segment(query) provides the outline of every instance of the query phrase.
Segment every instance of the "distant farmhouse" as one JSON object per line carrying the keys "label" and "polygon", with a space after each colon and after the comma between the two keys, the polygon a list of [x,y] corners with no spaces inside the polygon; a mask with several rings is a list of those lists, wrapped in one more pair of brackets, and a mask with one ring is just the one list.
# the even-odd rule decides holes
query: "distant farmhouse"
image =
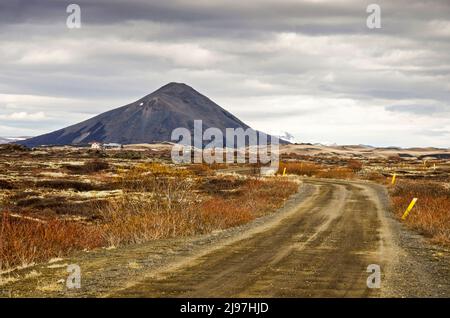
{"label": "distant farmhouse", "polygon": [[97,142],[92,142],[91,145],[91,149],[96,150],[102,150],[103,148],[101,143]]}

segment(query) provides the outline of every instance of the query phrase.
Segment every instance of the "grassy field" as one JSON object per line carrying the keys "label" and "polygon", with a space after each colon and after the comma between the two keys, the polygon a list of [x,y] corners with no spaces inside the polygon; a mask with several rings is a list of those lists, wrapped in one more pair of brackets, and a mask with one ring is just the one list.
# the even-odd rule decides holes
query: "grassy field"
{"label": "grassy field", "polygon": [[[173,165],[170,160],[170,152],[165,149],[148,149],[99,152],[81,148],[70,147],[29,150],[16,146],[2,146],[0,150],[0,270],[46,261],[81,250],[138,243],[156,239],[196,235],[237,226],[274,211],[291,195],[296,192],[298,185],[281,177],[262,177],[258,175],[259,167],[216,164]],[[431,160],[427,162],[408,158],[394,157],[369,159],[341,157],[334,155],[303,156],[290,154],[282,156],[278,172],[308,177],[371,180],[388,186],[393,211],[400,221],[437,243],[450,245],[450,199],[449,178],[450,166],[446,160]],[[414,196],[420,200],[405,222],[399,219]],[[394,173],[398,174],[396,186],[389,185]],[[246,173],[235,174],[238,170]]]}
{"label": "grassy field", "polygon": [[[277,174],[282,174],[285,168],[287,174],[294,174],[302,176],[326,178],[347,179],[360,179],[373,181],[387,186],[393,212],[397,218],[407,226],[420,233],[435,243],[450,245],[450,166],[448,160],[437,159],[421,160],[410,158],[404,158],[392,156],[385,159],[380,158],[374,159],[352,159],[333,156],[285,156]],[[400,219],[413,198],[418,198],[417,204],[405,221]],[[394,172],[397,176],[395,187],[391,183]]]}
{"label": "grassy field", "polygon": [[297,191],[298,185],[281,178],[262,178],[257,175],[233,175],[217,173],[224,166],[212,165],[174,166],[162,157],[155,158],[154,153],[99,153],[86,150],[67,150],[32,152],[16,150],[3,152],[0,161],[1,171],[0,182],[2,209],[0,224],[0,270],[32,264],[67,255],[75,251],[139,243],[156,239],[202,234],[242,224],[269,213],[280,207],[289,196]]}

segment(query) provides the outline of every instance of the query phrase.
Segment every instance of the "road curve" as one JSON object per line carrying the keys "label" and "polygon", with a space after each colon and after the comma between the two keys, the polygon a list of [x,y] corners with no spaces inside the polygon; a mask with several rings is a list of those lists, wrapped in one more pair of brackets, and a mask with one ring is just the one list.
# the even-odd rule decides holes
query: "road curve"
{"label": "road curve", "polygon": [[[110,295],[116,297],[368,297],[378,297],[389,293],[383,293],[383,286],[389,278],[389,273],[396,259],[390,231],[385,215],[384,207],[374,186],[364,183],[306,179],[302,186],[309,190],[309,195],[296,206],[293,211],[276,222],[252,234],[200,256],[181,266],[160,271]],[[377,264],[381,267],[382,289],[367,288],[368,273],[366,268],[371,264]]]}
{"label": "road curve", "polygon": [[[387,196],[382,186],[367,182],[306,178],[301,180],[300,191],[289,199],[281,209],[274,213],[257,219],[245,225],[194,237],[158,240],[114,249],[97,249],[93,251],[76,253],[69,258],[55,260],[51,264],[43,263],[13,273],[5,283],[0,275],[0,297],[238,297],[450,297],[450,249],[444,246],[432,245],[423,237],[409,230],[389,213]],[[82,289],[68,289],[61,283],[67,279],[67,264],[78,264],[82,272]],[[367,272],[367,267],[371,264],[379,265],[381,270],[381,288],[367,288],[367,279],[371,273]]]}

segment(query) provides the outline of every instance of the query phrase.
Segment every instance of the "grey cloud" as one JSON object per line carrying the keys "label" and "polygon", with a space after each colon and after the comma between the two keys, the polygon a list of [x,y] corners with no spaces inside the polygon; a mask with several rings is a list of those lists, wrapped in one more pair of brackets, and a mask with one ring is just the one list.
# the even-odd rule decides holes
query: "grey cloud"
{"label": "grey cloud", "polygon": [[[290,0],[208,1],[140,1],[73,1],[81,5],[83,27],[79,30],[68,30],[65,26],[67,1],[36,0],[26,1],[13,0],[0,2],[0,104],[4,102],[1,94],[40,96],[67,98],[58,115],[63,121],[66,114],[92,114],[136,100],[169,81],[186,82],[218,101],[229,98],[240,101],[231,107],[245,103],[246,98],[266,96],[276,98],[306,96],[310,98],[340,100],[369,108],[377,108],[397,114],[405,112],[415,115],[446,113],[450,92],[450,4],[447,0],[423,1],[418,0],[378,1],[382,9],[382,30],[370,30],[365,27],[367,3],[355,0],[320,2]],[[293,103],[279,112],[269,109],[241,110],[242,116],[263,120],[264,116],[281,119],[298,116]],[[55,110],[56,105],[47,106],[32,100],[25,102],[17,101],[18,107],[30,112]],[[311,103],[310,112],[303,108],[301,116],[317,116],[317,109],[326,107],[329,112],[339,116],[340,109]]]}
{"label": "grey cloud", "polygon": [[393,112],[409,113],[413,114],[422,115],[432,115],[437,114],[450,113],[450,108],[449,106],[427,105],[392,105],[386,107],[386,110]]}

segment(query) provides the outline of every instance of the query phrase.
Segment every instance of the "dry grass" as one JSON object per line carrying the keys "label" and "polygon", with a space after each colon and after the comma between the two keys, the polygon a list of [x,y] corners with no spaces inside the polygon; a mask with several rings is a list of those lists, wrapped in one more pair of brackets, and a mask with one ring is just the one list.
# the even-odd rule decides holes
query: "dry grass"
{"label": "dry grass", "polygon": [[344,179],[353,179],[356,177],[354,172],[352,169],[345,167],[335,167],[337,168],[326,169],[328,170],[318,172],[316,176],[320,178]]}
{"label": "dry grass", "polygon": [[88,226],[71,222],[66,222],[54,219],[44,223],[25,219],[19,219],[10,217],[9,213],[4,212],[1,217],[0,240],[0,270],[16,266],[24,266],[36,262],[47,260],[53,257],[58,257],[66,255],[71,252],[77,250],[88,249],[100,246],[102,242],[99,230],[93,226]]}
{"label": "dry grass", "polygon": [[196,232],[193,226],[195,222],[192,207],[197,197],[193,192],[197,184],[197,180],[191,176],[190,172],[155,163],[141,164],[129,170],[120,172],[119,181],[125,194],[120,198],[109,202],[106,207],[99,208],[99,213],[103,220],[101,227],[104,238],[107,244],[115,246],[132,243],[139,243],[154,239],[192,234]]}
{"label": "dry grass", "polygon": [[97,190],[97,187],[90,183],[64,179],[54,179],[52,180],[41,180],[36,182],[35,185],[37,187],[45,188],[62,190],[69,189],[73,189],[77,191],[88,191]]}
{"label": "dry grass", "polygon": [[14,189],[14,185],[10,182],[9,181],[0,179],[0,189],[5,190],[10,190]]}
{"label": "dry grass", "polygon": [[347,168],[348,168],[352,171],[356,173],[362,170],[363,168],[363,163],[360,161],[355,159],[351,159],[347,161]]}
{"label": "dry grass", "polygon": [[278,174],[282,174],[285,168],[286,168],[286,173],[288,174],[292,174],[304,176],[315,176],[322,168],[318,165],[313,163],[301,162],[283,162],[279,164]]}
{"label": "dry grass", "polygon": [[368,171],[362,174],[362,179],[367,180],[373,181],[380,184],[386,185],[390,183],[390,178],[385,176],[379,172],[375,171]]}
{"label": "dry grass", "polygon": [[352,179],[356,177],[355,172],[362,168],[356,161],[352,161],[349,165],[349,167],[341,167],[337,166],[333,167],[326,167],[318,164],[306,162],[283,162],[279,164],[278,174],[282,174],[286,167],[286,174],[293,174],[303,176],[324,178],[347,179]]}
{"label": "dry grass", "polygon": [[127,192],[146,192],[159,193],[161,188],[162,189],[170,188],[169,184],[175,186],[177,182],[184,183],[191,178],[193,179],[191,172],[185,169],[173,168],[167,165],[156,163],[146,163],[144,164],[140,164],[128,170],[119,170],[118,182],[123,190]]}
{"label": "dry grass", "polygon": [[[154,163],[137,164],[129,169],[118,170],[118,179],[112,181],[124,190],[121,196],[105,201],[94,210],[98,218],[87,224],[77,221],[64,221],[51,214],[44,219],[20,218],[12,217],[5,211],[1,217],[0,242],[0,270],[48,260],[54,257],[62,257],[74,251],[104,246],[116,246],[143,242],[156,239],[186,236],[205,233],[243,224],[268,213],[281,206],[286,199],[297,190],[298,185],[280,178],[267,180],[233,177],[218,177],[204,176],[189,169]],[[67,209],[62,198],[50,197],[46,201],[42,198],[15,200],[14,209],[21,209],[23,205],[30,207]],[[63,188],[69,187],[69,183],[65,180],[40,183],[40,187]],[[71,188],[76,184],[70,183]]]}
{"label": "dry grass", "polygon": [[206,233],[216,230],[244,224],[281,206],[287,198],[297,190],[297,184],[288,181],[280,180],[263,181],[250,179],[243,182],[233,195],[226,198],[216,195],[203,200],[193,192],[194,187],[193,183],[185,183],[183,187],[179,180],[174,183],[179,185],[176,189],[169,183],[160,184],[159,190],[161,195],[149,197],[145,199],[140,196],[126,195],[119,200],[111,202],[108,207],[100,211],[104,221],[102,231],[108,244],[116,246],[133,243],[139,243],[154,239],[186,236]]}
{"label": "dry grass", "polygon": [[297,191],[297,184],[280,179],[266,181],[251,179],[245,182],[239,189],[239,195],[225,198],[219,198],[215,197],[201,204],[199,208],[202,222],[207,230],[222,229],[243,224],[268,213],[273,210],[282,206],[284,202],[289,196]]}
{"label": "dry grass", "polygon": [[194,226],[196,223],[196,216],[191,206],[187,206],[182,210],[156,210],[153,202],[136,200],[129,198],[123,198],[125,199],[112,202],[104,209],[100,210],[104,222],[100,225],[102,234],[105,241],[108,246],[118,246],[127,244],[140,243],[156,239],[180,236],[184,236],[193,234],[198,231]]}
{"label": "dry grass", "polygon": [[99,172],[105,170],[109,168],[109,164],[106,161],[98,159],[94,159],[86,162],[82,165],[65,165],[64,168],[68,170],[70,172],[76,174],[89,174]]}
{"label": "dry grass", "polygon": [[405,221],[407,225],[417,230],[422,234],[430,238],[435,242],[450,245],[450,189],[446,188],[442,183],[435,182],[415,181],[402,181],[390,189],[393,209],[397,216],[401,217],[413,198],[418,198],[418,202]]}

